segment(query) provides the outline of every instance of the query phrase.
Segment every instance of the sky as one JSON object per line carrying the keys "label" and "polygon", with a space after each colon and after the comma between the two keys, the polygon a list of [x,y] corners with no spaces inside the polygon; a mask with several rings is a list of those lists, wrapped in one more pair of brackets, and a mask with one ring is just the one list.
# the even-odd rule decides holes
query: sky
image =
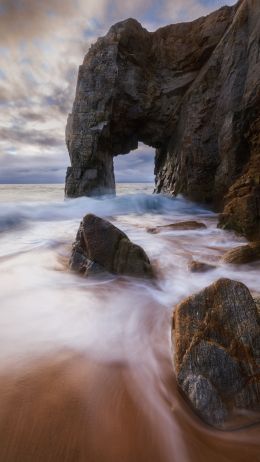
{"label": "sky", "polygon": [[[65,173],[69,160],[64,138],[67,115],[71,110],[75,92],[78,68],[92,43],[100,36],[105,35],[111,25],[129,17],[133,17],[140,21],[144,27],[151,31],[168,24],[195,19],[225,5],[233,5],[235,0],[43,0],[0,0],[0,183],[49,183],[64,182]],[[152,181],[154,154],[153,149],[140,144],[138,150],[124,156],[118,156],[115,161],[116,181]]]}

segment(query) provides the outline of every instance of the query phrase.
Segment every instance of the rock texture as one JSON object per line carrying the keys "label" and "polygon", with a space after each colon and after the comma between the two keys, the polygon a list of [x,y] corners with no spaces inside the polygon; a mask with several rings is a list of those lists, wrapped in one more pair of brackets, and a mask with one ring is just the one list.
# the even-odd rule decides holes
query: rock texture
{"label": "rock texture", "polygon": [[180,231],[197,230],[206,229],[206,225],[203,223],[195,221],[185,221],[181,222],[178,222],[166,225],[154,227],[155,228],[148,228],[147,231],[152,234],[156,234],[164,230],[166,231],[173,230]]}
{"label": "rock texture", "polygon": [[128,237],[124,233],[109,222],[92,214],[88,214],[83,219],[80,225],[73,248],[69,264],[70,269],[85,276],[94,275],[106,272],[122,275],[137,277],[149,278],[153,277],[153,271],[149,259],[143,249],[139,246],[131,242]]}
{"label": "rock texture", "polygon": [[225,279],[221,279],[215,283],[179,304],[174,311],[172,336],[175,349],[174,362],[176,370],[178,383],[194,408],[207,423],[217,426],[222,426],[238,412],[248,410],[260,411],[260,320],[256,305],[247,287],[241,283]]}
{"label": "rock texture", "polygon": [[156,183],[155,191],[174,195],[181,193],[194,200],[212,203],[222,213],[221,226],[234,229],[254,238],[260,234],[260,136],[260,44],[260,4],[258,0],[240,0],[235,6],[222,8],[208,16],[189,23],[171,25],[150,33],[132,18],[112,26],[105,37],[99,39],[90,49],[79,71],[75,102],[67,123],[66,139],[71,161],[66,178],[66,195],[72,197],[83,195],[114,193],[115,185],[113,166],[113,157],[136,149],[140,140],[156,149],[155,164]]}
{"label": "rock texture", "polygon": [[260,260],[260,242],[254,242],[247,245],[240,246],[233,249],[225,253],[222,259],[225,263],[236,264],[245,264]]}
{"label": "rock texture", "polygon": [[256,304],[259,316],[260,318],[260,297],[256,297],[255,299],[254,297],[254,300]]}
{"label": "rock texture", "polygon": [[204,262],[193,260],[188,264],[188,269],[193,273],[204,273],[216,269],[216,266],[212,264],[209,264]]}

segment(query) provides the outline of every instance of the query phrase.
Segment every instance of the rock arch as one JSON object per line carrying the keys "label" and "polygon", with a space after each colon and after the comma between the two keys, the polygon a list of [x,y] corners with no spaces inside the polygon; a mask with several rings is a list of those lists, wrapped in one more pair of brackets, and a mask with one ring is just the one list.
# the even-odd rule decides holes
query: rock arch
{"label": "rock arch", "polygon": [[[139,141],[155,148],[155,191],[174,195],[181,192],[192,199],[212,203],[220,209],[227,203],[224,198],[232,185],[238,184],[239,192],[244,186],[244,179],[240,185],[239,180],[249,171],[251,185],[246,193],[252,196],[256,208],[247,219],[250,224],[250,233],[259,232],[259,186],[256,182],[255,173],[259,166],[259,136],[256,140],[256,127],[259,120],[260,94],[254,90],[259,82],[260,71],[258,31],[260,27],[260,4],[255,0],[241,0],[233,7],[224,7],[208,16],[192,22],[168,26],[151,33],[144,29],[135,19],[129,19],[112,26],[107,35],[99,39],[90,49],[79,71],[76,95],[72,112],[69,116],[66,129],[66,140],[70,156],[71,164],[67,172],[65,192],[68,197],[114,193],[115,185],[113,166],[113,157],[119,154],[126,154],[137,147]],[[239,219],[234,208],[229,208],[228,213],[223,215],[224,225],[235,227]],[[231,199],[236,201],[236,191]]]}
{"label": "rock arch", "polygon": [[[166,151],[173,132],[173,127],[176,123],[182,99],[187,89],[198,75],[200,68],[220,39],[229,23],[232,9],[226,8],[217,14],[216,29],[220,29],[218,34],[207,31],[202,18],[191,25],[169,26],[154,33],[149,33],[135,19],[129,19],[113,26],[105,37],[99,39],[90,49],[79,69],[78,81],[73,111],[69,116],[66,131],[66,139],[71,161],[66,180],[66,194],[70,196],[101,194],[114,191],[113,156],[120,154],[126,154],[137,147],[140,141],[158,150],[156,158],[156,168],[161,155]],[[194,34],[198,36],[195,43]],[[199,42],[202,46],[198,47]]]}

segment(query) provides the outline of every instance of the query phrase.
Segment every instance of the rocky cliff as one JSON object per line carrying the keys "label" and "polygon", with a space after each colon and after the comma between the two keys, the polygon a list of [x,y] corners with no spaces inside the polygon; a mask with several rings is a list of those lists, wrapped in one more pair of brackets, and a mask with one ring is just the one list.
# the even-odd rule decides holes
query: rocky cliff
{"label": "rocky cliff", "polygon": [[139,140],[155,149],[155,191],[174,195],[181,193],[193,200],[210,203],[222,213],[220,222],[222,226],[235,229],[253,239],[260,236],[260,47],[260,2],[256,0],[240,0],[235,6],[222,8],[208,16],[192,22],[167,26],[151,33],[146,30],[134,19],[129,19],[111,27],[107,35],[99,39],[90,49],[79,71],[75,102],[67,123],[66,138],[71,162],[66,179],[66,194],[70,197],[95,194],[113,193],[115,189],[113,157],[120,154],[126,154],[137,148]]}

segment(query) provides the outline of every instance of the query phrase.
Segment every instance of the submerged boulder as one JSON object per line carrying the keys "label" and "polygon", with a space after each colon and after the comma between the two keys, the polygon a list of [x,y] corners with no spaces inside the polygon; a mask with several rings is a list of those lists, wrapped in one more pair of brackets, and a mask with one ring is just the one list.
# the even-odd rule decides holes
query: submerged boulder
{"label": "submerged boulder", "polygon": [[189,220],[191,221],[185,221],[173,223],[166,225],[159,226],[151,228],[148,228],[147,231],[152,234],[156,234],[162,231],[184,231],[195,230],[206,229],[207,227],[204,223],[195,221],[193,220]]}
{"label": "submerged boulder", "polygon": [[230,250],[230,251],[226,252],[222,258],[223,262],[231,264],[245,264],[260,260],[260,241],[258,242],[250,243],[247,245],[240,246]]}
{"label": "submerged boulder", "polygon": [[216,266],[212,264],[209,264],[204,262],[193,260],[189,262],[188,267],[189,271],[193,273],[203,273],[216,269]]}
{"label": "submerged boulder", "polygon": [[242,414],[245,410],[260,411],[260,320],[257,307],[247,287],[242,283],[226,279],[220,279],[215,283],[198,293],[186,299],[177,306],[173,315],[172,338],[175,352],[174,359],[178,383],[195,410],[207,423],[221,428],[227,421],[232,420],[235,415]]}
{"label": "submerged boulder", "polygon": [[86,276],[93,274],[98,274],[105,271],[110,273],[129,276],[151,278],[154,274],[148,257],[142,248],[130,241],[126,234],[109,222],[92,214],[88,214],[83,219],[80,225],[72,251],[69,265],[71,270],[82,274]]}

